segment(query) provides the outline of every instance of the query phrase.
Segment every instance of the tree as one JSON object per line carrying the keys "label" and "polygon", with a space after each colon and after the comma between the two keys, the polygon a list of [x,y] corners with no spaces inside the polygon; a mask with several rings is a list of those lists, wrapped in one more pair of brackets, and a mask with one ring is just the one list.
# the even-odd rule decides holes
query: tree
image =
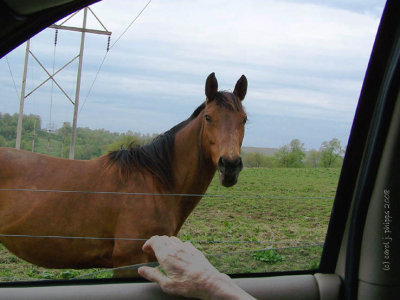
{"label": "tree", "polygon": [[304,166],[305,151],[304,144],[298,139],[293,139],[290,144],[282,146],[275,154],[275,159],[278,166],[283,167],[287,167],[296,168]]}
{"label": "tree", "polygon": [[57,135],[58,135],[62,137],[67,137],[71,136],[72,132],[72,127],[70,122],[64,122],[62,126],[62,127],[57,130]]}
{"label": "tree", "polygon": [[7,140],[2,136],[0,136],[0,147],[4,147],[7,146]]}
{"label": "tree", "polygon": [[283,145],[274,155],[275,159],[277,163],[277,166],[282,167],[289,167],[289,157],[290,149],[288,145]]}
{"label": "tree", "polygon": [[307,156],[305,160],[305,165],[308,167],[315,168],[319,167],[321,156],[321,152],[318,151],[314,149],[313,149],[309,151]]}
{"label": "tree", "polygon": [[305,152],[304,144],[299,141],[301,140],[297,139],[293,139],[290,143],[289,164],[290,167],[296,167],[296,168],[305,166],[304,165],[304,159],[306,155]]}
{"label": "tree", "polygon": [[142,143],[139,137],[135,135],[123,135],[120,139],[114,142],[108,146],[108,151],[118,150],[122,148],[127,149],[130,147],[138,147],[142,145]]}
{"label": "tree", "polygon": [[269,168],[273,167],[273,157],[271,156],[267,156],[261,153],[243,153],[242,157],[244,166],[248,168],[257,168],[261,167],[265,168]]}
{"label": "tree", "polygon": [[16,138],[16,133],[18,116],[17,114],[11,115],[7,113],[3,114],[0,119],[0,135],[4,137],[7,140],[11,140]]}
{"label": "tree", "polygon": [[32,132],[36,127],[36,130],[40,130],[41,128],[41,120],[40,116],[31,114],[30,114],[27,116],[24,115],[23,119],[22,126],[23,133],[28,132]]}
{"label": "tree", "polygon": [[320,149],[321,154],[320,165],[323,167],[328,168],[333,167],[338,165],[336,164],[342,160],[338,159],[342,156],[341,155],[343,152],[340,141],[336,138],[334,138],[328,142],[326,141],[323,142]]}

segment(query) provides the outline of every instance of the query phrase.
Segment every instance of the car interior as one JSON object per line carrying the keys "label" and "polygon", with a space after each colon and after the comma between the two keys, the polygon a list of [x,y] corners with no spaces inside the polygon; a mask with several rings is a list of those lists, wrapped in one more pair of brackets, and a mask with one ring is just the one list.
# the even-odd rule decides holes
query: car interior
{"label": "car interior", "polygon": [[[384,9],[363,83],[340,175],[320,263],[318,269],[267,273],[232,274],[231,276],[238,285],[257,299],[398,299],[400,291],[400,196],[400,80],[400,1],[388,0]],[[175,299],[180,297],[164,294],[157,284],[148,282],[139,278],[133,279],[101,279],[18,282],[0,282],[0,299]],[[0,57],[4,56],[29,38],[60,19],[97,1],[74,0],[36,1],[22,1],[0,0]]]}

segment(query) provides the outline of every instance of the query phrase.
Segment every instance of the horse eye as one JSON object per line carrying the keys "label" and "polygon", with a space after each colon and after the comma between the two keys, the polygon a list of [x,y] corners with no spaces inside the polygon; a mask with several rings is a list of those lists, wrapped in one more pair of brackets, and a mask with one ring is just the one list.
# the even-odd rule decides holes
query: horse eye
{"label": "horse eye", "polygon": [[243,124],[246,124],[247,120],[248,120],[247,117],[247,116],[243,118]]}
{"label": "horse eye", "polygon": [[209,122],[211,121],[211,117],[210,116],[206,114],[205,117],[206,121]]}

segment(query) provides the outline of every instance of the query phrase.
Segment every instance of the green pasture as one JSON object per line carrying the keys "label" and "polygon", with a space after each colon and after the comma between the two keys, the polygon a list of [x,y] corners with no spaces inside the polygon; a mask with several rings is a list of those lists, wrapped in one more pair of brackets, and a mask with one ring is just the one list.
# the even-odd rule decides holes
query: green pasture
{"label": "green pasture", "polygon": [[[223,188],[215,177],[206,194],[180,230],[179,237],[183,240],[188,240],[205,253],[213,264],[221,271],[226,273],[267,272],[312,269],[317,268],[322,249],[318,244],[324,241],[340,170],[340,169],[311,168],[277,169],[252,168],[242,170],[238,184],[231,188]],[[96,272],[96,278],[112,277],[112,272],[97,270],[56,270],[40,268],[27,263],[11,254],[0,244],[0,281],[13,281],[47,279],[68,279]]]}

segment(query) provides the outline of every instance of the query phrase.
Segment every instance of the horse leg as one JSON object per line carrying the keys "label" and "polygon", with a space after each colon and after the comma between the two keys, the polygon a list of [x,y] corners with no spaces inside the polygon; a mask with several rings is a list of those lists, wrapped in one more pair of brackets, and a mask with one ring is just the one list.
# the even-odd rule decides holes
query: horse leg
{"label": "horse leg", "polygon": [[155,257],[145,253],[142,250],[142,246],[144,241],[137,242],[125,241],[116,241],[113,252],[112,257],[113,265],[116,269],[114,271],[113,278],[139,278],[138,269],[142,264],[146,265],[150,262],[155,262],[156,258]]}

